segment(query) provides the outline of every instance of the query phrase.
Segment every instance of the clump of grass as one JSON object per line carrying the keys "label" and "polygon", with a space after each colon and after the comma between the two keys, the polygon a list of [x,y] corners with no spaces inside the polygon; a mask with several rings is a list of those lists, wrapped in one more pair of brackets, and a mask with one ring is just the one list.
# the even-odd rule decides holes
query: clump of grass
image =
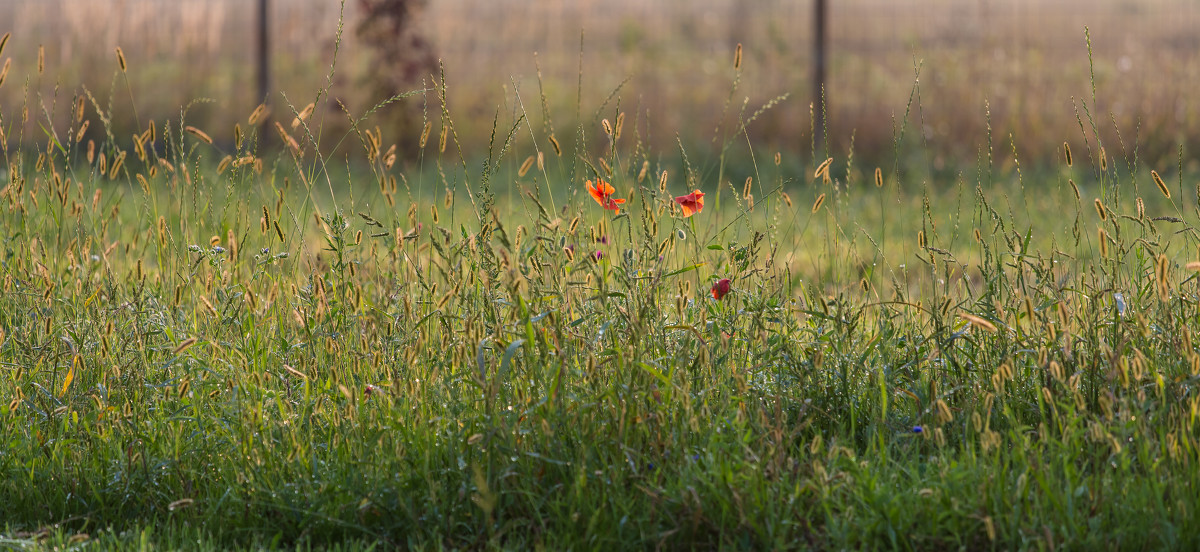
{"label": "clump of grass", "polygon": [[[830,156],[791,175],[781,158],[736,146],[762,109],[724,128],[722,150],[756,167],[738,194],[725,161],[671,164],[625,133],[618,90],[565,148],[545,112],[541,130],[524,109],[494,115],[492,146],[478,155],[459,146],[443,79],[427,98],[439,114],[423,126],[416,166],[395,163],[394,137],[343,110],[363,152],[342,166],[321,154],[329,95],[291,111],[294,124],[263,127],[264,105],[231,131],[193,126],[187,117],[140,126],[131,143],[110,133],[113,109],[84,88],[74,95],[69,128],[55,128],[52,104],[40,110],[51,144],[11,144],[0,199],[4,249],[0,310],[0,366],[4,379],[0,500],[6,543],[70,547],[88,539],[113,548],[157,539],[164,546],[328,546],[570,548],[866,548],[1195,546],[1196,448],[1195,250],[1193,216],[1163,197],[1139,198],[1129,211],[1130,185],[1146,172],[1131,156],[1106,157],[1097,132],[1085,135],[1096,172],[1067,161],[1044,178],[1060,185],[1027,193],[1019,173],[995,169],[990,146],[975,183],[907,182],[901,170],[871,185]],[[1099,187],[1095,218],[1080,206],[1080,189]],[[91,123],[107,138],[82,149],[78,130]],[[263,131],[279,135],[279,153],[262,152]],[[1062,229],[1063,205],[1074,205],[1075,228]],[[897,121],[896,168],[908,119]],[[727,186],[732,202],[704,204]],[[815,201],[794,206],[785,188]],[[1096,241],[1079,226],[1097,224]]]}

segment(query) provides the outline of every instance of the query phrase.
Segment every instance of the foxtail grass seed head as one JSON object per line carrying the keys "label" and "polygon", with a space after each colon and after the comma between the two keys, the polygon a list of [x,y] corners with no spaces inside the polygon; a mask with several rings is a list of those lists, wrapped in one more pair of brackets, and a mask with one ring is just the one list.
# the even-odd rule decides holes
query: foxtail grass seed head
{"label": "foxtail grass seed head", "polygon": [[248,124],[252,126],[256,125],[265,118],[267,107],[265,103],[257,105],[248,118]]}
{"label": "foxtail grass seed head", "polygon": [[518,177],[524,177],[532,167],[536,161],[535,157],[531,155],[523,162],[518,171]]}
{"label": "foxtail grass seed head", "polygon": [[1107,211],[1100,199],[1096,198],[1094,201],[1094,206],[1097,213],[1101,221],[1107,221]]}
{"label": "foxtail grass seed head", "polygon": [[114,157],[114,160],[111,168],[109,172],[109,179],[116,179],[119,174],[120,169],[123,167],[123,163],[126,157],[126,152],[123,151]]}
{"label": "foxtail grass seed head", "polygon": [[659,180],[659,193],[665,193],[666,191],[668,176],[668,172],[665,170],[661,172]]}
{"label": "foxtail grass seed head", "polygon": [[208,144],[212,144],[213,142],[212,138],[207,134],[203,131],[193,126],[187,125],[184,130],[189,133],[195,136],[202,141]]}
{"label": "foxtail grass seed head", "polygon": [[619,140],[622,134],[623,126],[625,118],[625,114],[626,113],[622,112],[617,115],[615,122],[614,133],[614,138]]}
{"label": "foxtail grass seed head", "polygon": [[[813,204],[811,209],[811,213],[816,214],[821,207],[826,197],[826,193],[821,193],[816,199]],[[924,235],[922,231],[919,238],[923,243],[923,237]]]}
{"label": "foxtail grass seed head", "polygon": [[649,166],[649,161],[644,161],[639,172],[636,180],[639,184],[643,182],[647,174]]}
{"label": "foxtail grass seed head", "polygon": [[1074,195],[1077,202],[1081,200],[1081,195],[1078,186],[1074,183],[1073,179],[1069,179],[1068,181],[1072,189]]}
{"label": "foxtail grass seed head", "polygon": [[740,70],[741,65],[742,61],[742,57],[743,47],[741,43],[738,43],[735,50],[734,63],[734,70]]}
{"label": "foxtail grass seed head", "polygon": [[143,143],[139,137],[141,136],[135,133],[133,136],[133,142],[135,151],[140,161],[145,162],[147,157],[145,148]]}
{"label": "foxtail grass seed head", "polygon": [[11,57],[5,60],[2,68],[0,68],[0,86],[3,86],[9,72],[11,65]]}
{"label": "foxtail grass seed head", "polygon": [[0,55],[2,55],[9,39],[11,35],[11,32],[6,32],[0,39]]}
{"label": "foxtail grass seed head", "polygon": [[173,355],[179,355],[185,352],[191,347],[197,343],[198,339],[195,337],[190,337],[181,342],[173,351]]}
{"label": "foxtail grass seed head", "polygon": [[44,45],[39,45],[38,50],[38,62],[37,66],[39,75],[44,74],[45,64],[45,50]]}
{"label": "foxtail grass seed head", "polygon": [[87,152],[86,157],[89,164],[93,162],[95,157],[95,144],[93,140],[88,140]]}
{"label": "foxtail grass seed head", "polygon": [[419,143],[419,148],[422,149],[426,146],[428,138],[432,128],[432,121],[426,121],[424,125],[420,136]]}
{"label": "foxtail grass seed head", "polygon": [[960,312],[959,316],[974,326],[978,327],[991,333],[997,333],[997,327],[989,321],[983,318],[967,312]]}
{"label": "foxtail grass seed head", "polygon": [[607,118],[603,118],[601,122],[602,127],[605,134],[609,136],[613,136],[613,128],[611,124]]}
{"label": "foxtail grass seed head", "polygon": [[781,154],[780,152],[776,152],[774,156],[774,162],[776,166],[780,166],[781,164]]}
{"label": "foxtail grass seed head", "polygon": [[834,158],[828,158],[818,166],[814,173],[814,179],[818,178],[822,178],[823,176],[827,176],[829,168]]}
{"label": "foxtail grass seed head", "polygon": [[561,147],[558,141],[552,133],[549,137],[549,141],[551,144],[557,156],[561,156],[562,152]]}
{"label": "foxtail grass seed head", "polygon": [[85,113],[85,102],[83,96],[79,96],[76,101],[76,105],[75,120],[77,123],[82,121]]}
{"label": "foxtail grass seed head", "polygon": [[780,191],[781,197],[787,207],[790,208],[794,205],[788,193]]}
{"label": "foxtail grass seed head", "polygon": [[926,236],[924,230],[918,231],[918,247],[921,249],[926,249]]}
{"label": "foxtail grass seed head", "polygon": [[440,222],[439,213],[436,205],[431,205],[431,215],[432,221],[435,225]]}
{"label": "foxtail grass seed head", "polygon": [[883,174],[882,173],[881,168],[877,167],[874,172],[874,181],[877,188],[882,188],[884,184]]}
{"label": "foxtail grass seed head", "polygon": [[444,207],[448,210],[452,208],[454,198],[454,194],[452,190],[447,189],[444,198]]}
{"label": "foxtail grass seed head", "polygon": [[1136,198],[1137,217],[1139,221],[1144,220],[1145,216],[1145,205],[1143,200],[1140,196]]}
{"label": "foxtail grass seed head", "polygon": [[[291,127],[295,129],[301,125],[305,121],[309,118],[315,109],[315,103],[309,103],[296,116],[291,123]],[[374,136],[369,133],[367,134],[374,138]]]}
{"label": "foxtail grass seed head", "polygon": [[1151,170],[1151,174],[1152,178],[1159,190],[1166,198],[1170,199],[1171,195],[1170,191],[1156,170]]}
{"label": "foxtail grass seed head", "polygon": [[85,135],[90,125],[90,121],[84,121],[81,125],[76,134],[75,141],[77,143],[81,142]]}
{"label": "foxtail grass seed head", "polygon": [[440,132],[439,137],[439,142],[438,149],[441,154],[445,152],[448,136],[448,128],[445,126],[443,126]]}
{"label": "foxtail grass seed head", "polygon": [[743,190],[743,198],[749,198],[751,194],[752,182],[752,177],[747,177],[744,183]]}
{"label": "foxtail grass seed head", "polygon": [[1073,164],[1073,159],[1070,147],[1068,142],[1064,142],[1063,147],[1064,160],[1067,166],[1072,168]]}
{"label": "foxtail grass seed head", "polygon": [[125,56],[121,47],[115,47],[115,51],[120,69],[124,73],[127,69],[127,65]]}
{"label": "foxtail grass seed head", "polygon": [[979,228],[974,228],[973,233],[974,238],[977,243],[983,243],[983,239],[982,234]]}
{"label": "foxtail grass seed head", "polygon": [[1099,151],[1099,159],[1100,171],[1103,173],[1107,172],[1108,162],[1105,148],[1101,147]]}
{"label": "foxtail grass seed head", "polygon": [[1099,243],[1100,255],[1103,259],[1108,257],[1108,247],[1109,245],[1108,240],[1108,235],[1103,227],[1098,227],[1098,239]]}

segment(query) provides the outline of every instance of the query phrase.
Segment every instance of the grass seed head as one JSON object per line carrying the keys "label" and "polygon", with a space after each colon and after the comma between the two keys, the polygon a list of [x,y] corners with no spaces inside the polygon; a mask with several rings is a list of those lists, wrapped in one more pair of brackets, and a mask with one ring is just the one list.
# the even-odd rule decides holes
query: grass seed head
{"label": "grass seed head", "polygon": [[831,164],[834,158],[830,157],[820,164],[815,171],[813,178],[821,178],[828,175],[828,171]]}
{"label": "grass seed head", "polygon": [[535,156],[531,156],[527,157],[520,167],[518,171],[518,177],[524,177],[532,167],[536,160]]}
{"label": "grass seed head", "polygon": [[[816,199],[813,204],[811,209],[811,213],[816,214],[821,207],[826,197],[826,193],[821,193]],[[922,244],[921,247],[923,248],[924,237],[923,230],[919,236],[919,240]]]}
{"label": "grass seed head", "polygon": [[738,43],[735,50],[734,63],[734,70],[740,70],[741,65],[742,61],[742,57],[743,47],[741,43]]}
{"label": "grass seed head", "polygon": [[0,86],[3,86],[10,69],[11,65],[11,57],[5,60],[2,68],[0,68]]}
{"label": "grass seed head", "polygon": [[1171,194],[1169,188],[1165,184],[1163,180],[1157,172],[1156,170],[1151,170],[1151,174],[1152,178],[1159,190],[1163,195],[1165,197],[1169,199],[1171,198]]}
{"label": "grass seed head", "polygon": [[127,65],[125,56],[121,47],[119,46],[115,47],[115,51],[120,69],[124,74],[127,70]]}
{"label": "grass seed head", "polygon": [[195,136],[202,141],[208,144],[213,144],[213,140],[208,134],[201,130],[193,126],[187,125],[184,130],[189,133]]}
{"label": "grass seed head", "polygon": [[[315,103],[308,103],[296,116],[291,123],[291,127],[295,129],[301,125],[305,121],[309,118],[315,109]],[[375,136],[368,132],[368,136],[375,139]]]}
{"label": "grass seed head", "polygon": [[265,120],[267,107],[265,103],[257,105],[248,118],[248,124],[252,126],[257,125],[260,121]]}
{"label": "grass seed head", "polygon": [[1063,151],[1065,163],[1069,167],[1073,167],[1073,160],[1071,150],[1068,142],[1063,142]]}

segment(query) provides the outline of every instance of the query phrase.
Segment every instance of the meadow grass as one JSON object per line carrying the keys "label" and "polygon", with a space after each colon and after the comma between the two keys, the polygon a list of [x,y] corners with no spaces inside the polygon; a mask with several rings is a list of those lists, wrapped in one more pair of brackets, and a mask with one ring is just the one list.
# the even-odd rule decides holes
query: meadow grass
{"label": "meadow grass", "polygon": [[[5,143],[0,219],[4,240],[0,294],[0,443],[0,545],[17,548],[156,548],[925,549],[1196,548],[1198,382],[1195,193],[1179,167],[1144,167],[1134,145],[1101,143],[1091,110],[1064,134],[1061,166],[1026,175],[1001,139],[949,178],[928,171],[933,153],[897,138],[893,163],[862,168],[852,155],[757,151],[744,145],[744,127],[763,115],[725,106],[734,124],[716,131],[723,155],[709,159],[646,150],[637,119],[622,110],[618,88],[575,128],[555,128],[547,112],[497,111],[487,151],[461,150],[443,80],[426,93],[430,113],[415,162],[400,161],[383,133],[348,115],[346,136],[323,136],[330,98],[322,87],[311,104],[287,98],[264,127],[264,109],[243,115],[236,129],[196,129],[186,119],[138,122],[133,139],[77,140],[83,125],[108,129],[113,101],[82,89],[68,102],[26,98],[27,114],[0,113],[6,135],[39,126],[46,141]],[[675,197],[703,191],[704,209],[687,217]],[[326,139],[354,145],[353,158],[321,155]],[[921,124],[916,88],[899,128]],[[592,201],[584,182],[612,182],[613,195]],[[67,127],[52,125],[60,110],[71,110]],[[259,149],[266,132],[282,150]]]}

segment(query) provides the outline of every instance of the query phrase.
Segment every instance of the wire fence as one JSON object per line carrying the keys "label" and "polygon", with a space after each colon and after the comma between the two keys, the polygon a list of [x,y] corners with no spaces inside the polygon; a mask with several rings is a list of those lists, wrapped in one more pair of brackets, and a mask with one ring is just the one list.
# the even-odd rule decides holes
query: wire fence
{"label": "wire fence", "polygon": [[[1188,0],[908,0],[837,0],[829,10],[828,123],[832,149],[883,155],[892,149],[897,123],[907,111],[921,138],[946,155],[977,153],[990,123],[994,136],[1012,140],[1033,157],[1080,135],[1078,111],[1085,102],[1103,135],[1119,130],[1137,138],[1144,154],[1166,156],[1182,141],[1200,139],[1200,102],[1189,101],[1200,83],[1200,5]],[[468,144],[486,140],[495,113],[523,109],[549,132],[571,123],[579,106],[585,119],[619,88],[622,109],[638,113],[648,143],[671,149],[677,133],[701,145],[744,104],[747,116],[774,98],[789,95],[751,127],[751,138],[774,149],[808,151],[812,146],[813,0],[431,0],[418,22],[444,64],[452,113]],[[178,118],[181,106],[190,105],[188,118],[214,128],[231,127],[259,103],[254,87],[255,2],[244,0],[0,0],[0,31],[14,34],[2,57],[14,59],[7,82],[0,90],[0,114],[11,131],[14,113],[52,113],[83,85],[102,104],[140,120]],[[324,85],[353,112],[361,113],[379,100],[363,92],[377,64],[355,36],[358,2],[346,1],[342,39],[337,41],[340,4],[332,0],[272,0],[270,11],[272,83],[276,113],[308,103]],[[737,93],[731,95],[733,49],[741,42],[746,50]],[[120,45],[130,61],[129,75],[119,75],[113,52]],[[38,139],[37,125],[25,125],[24,139]],[[544,121],[540,106],[544,96],[552,121]],[[1091,64],[1084,36],[1085,25],[1092,39]],[[37,73],[40,47],[45,74]]]}

